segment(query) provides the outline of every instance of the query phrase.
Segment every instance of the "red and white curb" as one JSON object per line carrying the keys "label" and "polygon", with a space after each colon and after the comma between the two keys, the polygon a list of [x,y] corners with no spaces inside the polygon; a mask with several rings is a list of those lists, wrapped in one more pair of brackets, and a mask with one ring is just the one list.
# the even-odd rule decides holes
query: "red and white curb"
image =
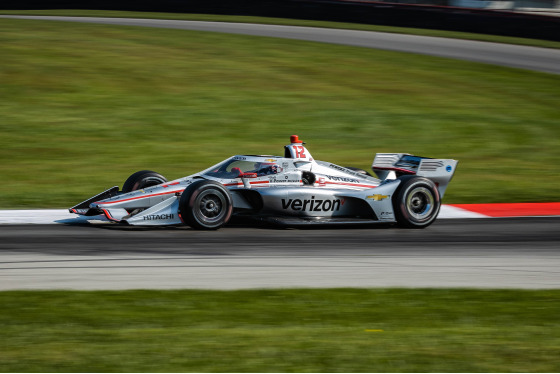
{"label": "red and white curb", "polygon": [[[502,217],[525,217],[548,216],[560,216],[560,202],[552,203],[514,203],[510,204],[506,203],[502,204],[458,204],[442,205],[438,219],[483,218]],[[62,209],[43,209],[39,210],[0,210],[0,224],[52,224],[109,222],[103,215],[88,217],[80,216],[70,213],[66,210]]]}
{"label": "red and white curb", "polygon": [[560,216],[560,202],[553,202],[551,203],[506,203],[484,204],[452,204],[448,206],[457,209],[469,212],[471,214],[477,214],[486,217],[522,217],[527,216],[531,217],[542,216]]}

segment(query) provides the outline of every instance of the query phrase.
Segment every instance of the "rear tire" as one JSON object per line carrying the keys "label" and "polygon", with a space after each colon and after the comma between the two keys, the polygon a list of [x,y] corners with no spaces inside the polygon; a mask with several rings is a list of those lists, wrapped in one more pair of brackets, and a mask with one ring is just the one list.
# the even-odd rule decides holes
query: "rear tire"
{"label": "rear tire", "polygon": [[393,206],[397,222],[399,226],[409,228],[425,228],[434,222],[438,215],[441,205],[441,199],[436,185],[430,180],[426,178],[413,176],[400,177],[401,183],[393,200]]}
{"label": "rear tire", "polygon": [[183,222],[195,229],[204,230],[215,230],[225,225],[230,220],[233,210],[233,201],[230,192],[221,184],[217,182],[208,180],[199,180],[188,186],[183,192],[180,199],[178,208],[180,217]]}
{"label": "rear tire", "polygon": [[156,172],[148,170],[143,170],[135,173],[130,176],[125,182],[122,189],[122,192],[126,193],[142,189],[160,184],[167,182],[166,178],[160,174]]}

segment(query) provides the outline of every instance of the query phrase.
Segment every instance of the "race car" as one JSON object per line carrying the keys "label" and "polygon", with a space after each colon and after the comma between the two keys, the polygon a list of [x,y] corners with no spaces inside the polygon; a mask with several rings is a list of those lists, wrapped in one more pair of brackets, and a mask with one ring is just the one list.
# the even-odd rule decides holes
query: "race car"
{"label": "race car", "polygon": [[104,215],[108,220],[129,225],[176,225],[185,224],[195,229],[214,230],[226,225],[233,217],[286,226],[328,225],[390,223],[409,228],[424,228],[433,223],[439,212],[443,195],[456,170],[458,161],[451,159],[435,159],[403,153],[377,153],[371,168],[378,178],[363,170],[315,160],[297,135],[291,135],[289,144],[284,147],[284,156],[256,155],[236,155],[196,174],[170,181],[157,172],[145,170],[134,173],[125,181],[122,190],[115,186],[70,208],[70,212],[85,216]]}

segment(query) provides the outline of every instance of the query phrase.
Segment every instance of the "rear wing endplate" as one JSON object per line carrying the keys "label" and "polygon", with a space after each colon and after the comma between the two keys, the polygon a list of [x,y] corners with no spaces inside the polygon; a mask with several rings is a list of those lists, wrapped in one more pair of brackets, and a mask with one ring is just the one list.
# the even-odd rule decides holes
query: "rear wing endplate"
{"label": "rear wing endplate", "polygon": [[405,153],[377,153],[372,164],[372,169],[381,180],[394,179],[404,175],[415,175],[425,177],[433,181],[438,188],[441,197],[443,197],[445,191],[455,172],[458,162],[457,160],[449,159],[436,159],[417,156]]}

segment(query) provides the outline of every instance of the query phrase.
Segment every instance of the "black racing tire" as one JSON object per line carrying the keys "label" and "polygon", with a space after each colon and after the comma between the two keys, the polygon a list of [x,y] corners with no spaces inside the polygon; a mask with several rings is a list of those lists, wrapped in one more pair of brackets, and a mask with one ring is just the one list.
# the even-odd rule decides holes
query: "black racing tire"
{"label": "black racing tire", "polygon": [[123,185],[122,192],[126,193],[138,190],[157,185],[164,183],[168,181],[165,177],[158,173],[153,171],[147,170],[143,170],[137,172],[133,174],[127,179]]}
{"label": "black racing tire", "polygon": [[233,209],[233,200],[231,194],[228,189],[218,182],[207,180],[198,180],[187,187],[183,192],[179,201],[179,215],[183,223],[195,229],[202,230],[216,230],[228,223],[232,215]]}
{"label": "black racing tire", "polygon": [[408,176],[400,177],[401,183],[393,199],[393,206],[397,223],[400,227],[421,229],[427,227],[434,222],[438,215],[441,205],[441,199],[437,188],[434,182],[424,177]]}
{"label": "black racing tire", "polygon": [[372,176],[369,172],[363,169],[352,167],[346,166],[344,167],[355,172],[369,176]]}

